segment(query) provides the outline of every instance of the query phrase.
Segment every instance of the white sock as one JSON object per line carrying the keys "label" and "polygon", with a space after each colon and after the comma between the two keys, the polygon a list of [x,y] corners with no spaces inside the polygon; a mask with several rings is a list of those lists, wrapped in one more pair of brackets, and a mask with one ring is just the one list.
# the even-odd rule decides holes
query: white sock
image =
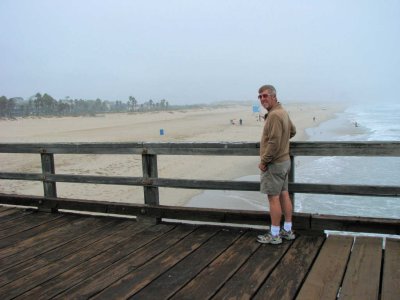
{"label": "white sock", "polygon": [[284,230],[288,232],[291,231],[292,227],[292,222],[284,222]]}
{"label": "white sock", "polygon": [[280,226],[277,226],[271,225],[271,233],[274,237],[275,236],[279,235],[280,230]]}

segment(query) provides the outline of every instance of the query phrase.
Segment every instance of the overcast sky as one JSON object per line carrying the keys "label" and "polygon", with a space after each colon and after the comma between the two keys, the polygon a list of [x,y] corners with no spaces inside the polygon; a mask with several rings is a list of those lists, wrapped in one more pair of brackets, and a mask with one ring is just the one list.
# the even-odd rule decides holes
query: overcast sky
{"label": "overcast sky", "polygon": [[70,0],[66,1],[48,0],[0,0],[0,94],[9,98],[18,96],[27,98],[38,92],[47,93],[57,99],[66,97],[88,99],[126,100],[132,95],[140,102],[165,99],[174,104],[206,103],[223,100],[256,100],[258,87],[268,82],[276,86],[280,101],[398,101],[400,72],[400,0],[291,1],[249,0],[167,0],[100,0]]}

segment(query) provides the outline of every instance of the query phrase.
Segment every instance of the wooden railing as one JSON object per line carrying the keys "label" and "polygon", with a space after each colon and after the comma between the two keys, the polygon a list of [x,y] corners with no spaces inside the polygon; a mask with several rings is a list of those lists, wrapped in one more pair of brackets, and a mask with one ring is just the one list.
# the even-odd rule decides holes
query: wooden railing
{"label": "wooden railing", "polygon": [[[17,180],[43,181],[44,197],[0,194],[0,203],[38,206],[42,209],[67,209],[97,211],[101,212],[143,215],[159,218],[172,218],[229,222],[261,223],[265,222],[265,213],[245,211],[201,209],[160,206],[158,187],[193,189],[259,191],[259,183],[251,181],[209,180],[197,180],[166,178],[158,178],[157,156],[168,155],[199,155],[222,156],[259,156],[259,143],[242,142],[238,143],[222,143],[67,143],[33,144],[24,143],[12,144],[0,144],[0,153],[40,153],[42,165],[42,173],[31,173],[1,172],[0,166],[0,179]],[[355,185],[299,183],[295,183],[295,158],[299,156],[389,156],[396,157],[400,156],[400,142],[292,142],[291,147],[292,166],[289,187],[291,193],[301,193],[400,197],[400,186]],[[142,155],[143,177],[105,176],[56,174],[54,154],[85,154]],[[144,192],[144,205],[122,204],[98,201],[91,201],[57,198],[56,182],[104,184],[136,186],[143,186]],[[306,230],[313,229],[320,230],[321,228],[311,228],[310,215],[297,213],[297,220],[306,222],[302,225]],[[369,222],[371,218],[356,218],[359,224],[362,220]],[[333,217],[336,221],[340,219],[342,225],[346,223],[342,217]],[[382,220],[381,225],[392,220]],[[378,222],[373,222],[380,228]],[[352,229],[347,224],[346,229]],[[367,226],[369,230],[376,230]],[[399,228],[394,231],[399,233]],[[389,232],[394,233],[390,228]]]}

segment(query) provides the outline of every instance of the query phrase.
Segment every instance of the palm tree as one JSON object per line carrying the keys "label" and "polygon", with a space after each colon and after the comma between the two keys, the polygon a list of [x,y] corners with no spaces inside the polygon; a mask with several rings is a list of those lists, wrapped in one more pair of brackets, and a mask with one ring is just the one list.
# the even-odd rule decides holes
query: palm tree
{"label": "palm tree", "polygon": [[6,116],[7,114],[7,106],[8,100],[5,96],[1,96],[0,99],[0,116]]}
{"label": "palm tree", "polygon": [[135,111],[138,103],[136,99],[134,98],[136,97],[130,96],[129,97],[129,106],[131,111]]}
{"label": "palm tree", "polygon": [[154,106],[154,102],[151,98],[148,102],[148,103],[151,111],[152,110]]}
{"label": "palm tree", "polygon": [[38,92],[32,97],[33,99],[34,104],[35,108],[35,112],[38,116],[39,115],[42,113],[43,109],[42,95]]}

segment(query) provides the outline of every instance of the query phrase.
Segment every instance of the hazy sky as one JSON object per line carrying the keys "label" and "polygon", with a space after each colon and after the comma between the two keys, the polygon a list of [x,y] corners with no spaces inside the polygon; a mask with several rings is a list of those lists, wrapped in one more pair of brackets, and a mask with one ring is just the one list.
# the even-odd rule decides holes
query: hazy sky
{"label": "hazy sky", "polygon": [[399,101],[398,88],[400,76],[400,0],[368,0],[316,1],[224,0],[156,0],[90,0],[0,0],[0,94],[9,98],[19,96],[27,98],[37,92],[49,94],[57,99],[66,97],[88,99],[126,100],[132,95],[139,101],[167,99],[171,104],[200,103],[223,100],[256,100],[258,87],[268,82],[276,86],[280,101]]}

